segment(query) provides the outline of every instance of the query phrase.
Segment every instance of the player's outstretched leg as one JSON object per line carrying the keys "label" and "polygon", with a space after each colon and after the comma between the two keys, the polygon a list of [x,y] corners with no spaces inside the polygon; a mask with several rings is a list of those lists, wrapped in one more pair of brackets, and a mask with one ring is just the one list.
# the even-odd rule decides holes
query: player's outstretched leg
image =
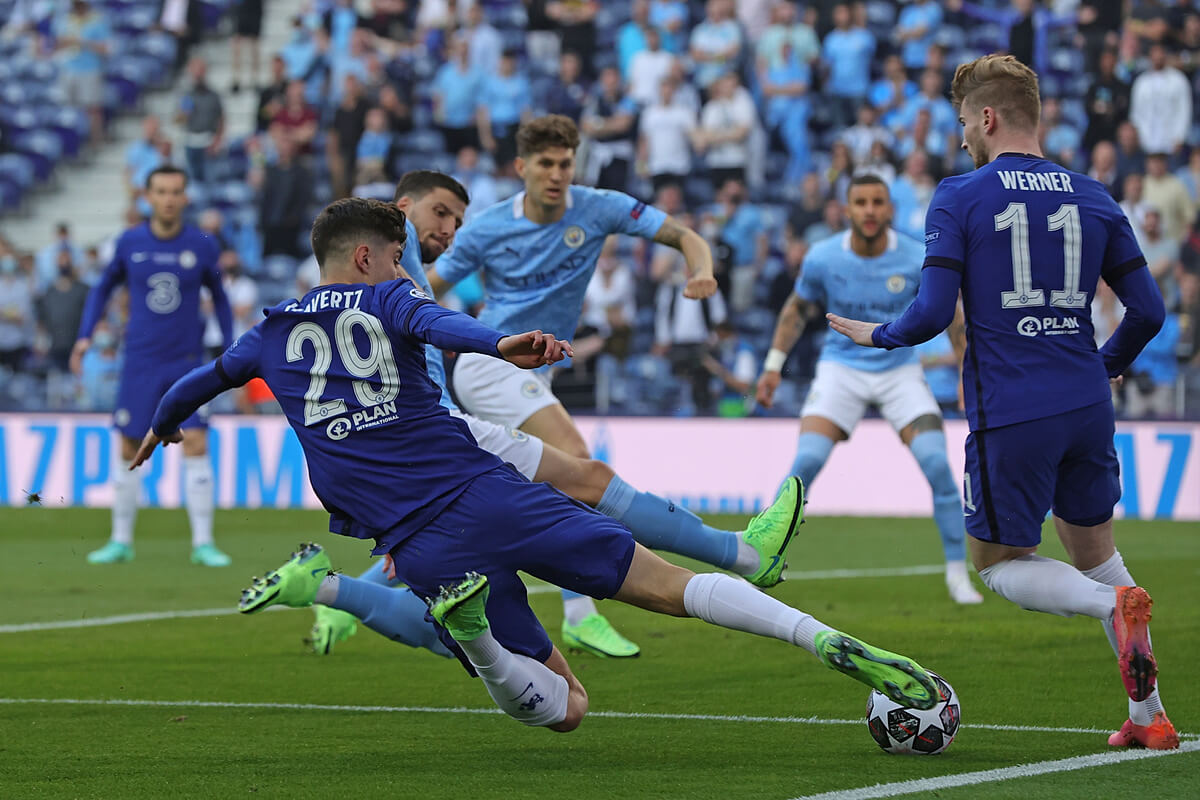
{"label": "player's outstretched leg", "polygon": [[649,610],[680,616],[692,616],[718,626],[778,639],[806,649],[828,666],[868,685],[909,706],[926,709],[934,705],[938,696],[935,682],[921,666],[910,659],[871,646],[833,629],[806,613],[791,607],[760,591],[745,581],[719,573],[698,574],[670,564],[639,545],[623,583],[615,598]]}
{"label": "player's outstretched leg", "polygon": [[1143,588],[1135,586],[1120,586],[1115,588],[1116,596],[1113,620],[1117,643],[1118,661],[1123,682],[1130,699],[1136,702],[1144,701],[1154,689],[1157,673],[1157,665],[1151,648],[1148,627],[1151,616],[1152,599]]}
{"label": "player's outstretched leg", "polygon": [[568,719],[569,686],[566,678],[536,660],[507,650],[492,635],[486,613],[486,606],[489,589],[486,576],[469,572],[460,583],[450,587],[442,587],[440,593],[429,601],[430,614],[459,644],[497,705],[510,716],[527,725],[568,730],[578,725],[578,719]]}
{"label": "player's outstretched leg", "polygon": [[564,612],[564,619],[561,632],[563,641],[568,648],[589,653],[601,657],[626,658],[640,655],[640,647],[619,633],[604,616],[599,613],[591,597],[563,589],[562,593]]}
{"label": "player's outstretched leg", "polygon": [[320,604],[313,604],[315,618],[309,638],[304,641],[311,647],[313,652],[319,655],[326,655],[331,653],[334,646],[355,634],[357,629],[357,619],[353,614]]}
{"label": "player's outstretched leg", "polygon": [[782,572],[788,565],[785,559],[788,546],[799,527],[804,523],[803,512],[805,501],[804,483],[795,476],[785,479],[771,505],[752,519],[743,535],[743,540],[755,550],[759,557],[758,569],[746,576],[747,580],[759,587],[771,587],[782,581]]}
{"label": "player's outstretched leg", "polygon": [[242,592],[237,608],[243,613],[253,613],[275,604],[280,604],[292,607],[307,607],[313,603],[322,582],[331,569],[330,559],[321,546],[313,543],[301,545],[286,563],[261,578],[255,578],[250,586]]}
{"label": "player's outstretched leg", "polygon": [[[439,639],[436,628],[426,620],[426,604],[408,588],[393,588],[387,585],[344,575],[330,574],[322,582],[314,600],[339,614],[331,621],[343,624],[356,618],[369,628],[389,639],[416,648],[427,649],[440,656],[451,657],[451,653]],[[320,643],[314,626],[313,646],[315,651]]]}

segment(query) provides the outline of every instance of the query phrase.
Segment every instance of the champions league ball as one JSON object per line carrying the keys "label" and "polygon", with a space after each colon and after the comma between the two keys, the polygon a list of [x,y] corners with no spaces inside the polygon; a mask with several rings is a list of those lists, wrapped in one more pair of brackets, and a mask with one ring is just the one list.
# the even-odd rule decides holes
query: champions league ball
{"label": "champions league ball", "polygon": [[940,698],[935,707],[924,711],[904,706],[877,691],[872,691],[866,703],[866,719],[871,736],[884,751],[895,754],[935,755],[945,751],[954,739],[960,724],[960,711],[959,700],[952,687],[937,674],[930,672],[938,687]]}

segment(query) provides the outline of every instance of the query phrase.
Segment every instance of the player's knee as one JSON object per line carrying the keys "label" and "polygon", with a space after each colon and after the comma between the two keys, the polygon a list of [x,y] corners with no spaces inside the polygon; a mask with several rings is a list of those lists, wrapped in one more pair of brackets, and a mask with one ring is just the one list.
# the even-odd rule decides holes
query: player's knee
{"label": "player's knee", "polygon": [[587,459],[583,465],[583,489],[587,496],[578,498],[589,505],[596,506],[604,495],[615,476],[614,470],[604,462],[593,459]]}
{"label": "player's knee", "polygon": [[553,725],[547,726],[552,731],[565,733],[573,731],[581,724],[589,708],[589,699],[587,693],[582,684],[575,680],[569,692],[567,706],[566,715],[562,721]]}
{"label": "player's knee", "polygon": [[941,430],[919,433],[910,444],[912,452],[933,491],[935,502],[958,498],[958,488],[947,457],[945,435]]}

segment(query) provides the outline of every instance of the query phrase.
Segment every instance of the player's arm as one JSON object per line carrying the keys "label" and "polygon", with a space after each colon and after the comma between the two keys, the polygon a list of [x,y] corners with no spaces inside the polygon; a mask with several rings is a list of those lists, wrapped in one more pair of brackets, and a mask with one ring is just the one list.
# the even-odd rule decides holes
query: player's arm
{"label": "player's arm", "polygon": [[214,258],[206,267],[202,275],[202,282],[210,291],[214,310],[222,335],[223,344],[227,347],[233,343],[233,312],[227,295],[224,289],[216,259]]}
{"label": "player's arm", "polygon": [[226,390],[241,386],[257,375],[262,343],[260,328],[256,326],[239,338],[215,361],[192,370],[173,384],[158,405],[149,430],[143,440],[130,466],[131,471],[145,462],[160,443],[168,444],[183,441],[179,426],[201,407]]}
{"label": "player's arm", "polygon": [[401,281],[385,303],[396,327],[400,332],[442,349],[457,352],[474,352],[501,358],[523,369],[533,369],[560,361],[573,354],[569,343],[557,339],[551,334],[533,331],[507,336],[466,314],[445,308],[425,296],[408,281]]}
{"label": "player's arm", "polygon": [[104,270],[97,284],[89,292],[81,319],[78,335],[70,357],[69,366],[74,375],[80,375],[82,371],[82,359],[89,349],[91,336],[102,316],[112,292],[126,279],[125,266],[119,245],[111,260]]}
{"label": "player's arm", "polygon": [[712,255],[708,243],[696,232],[682,225],[671,216],[667,216],[653,237],[653,241],[673,248],[683,253],[687,266],[689,278],[684,290],[684,296],[693,299],[704,299],[714,294],[717,286],[713,273]]}
{"label": "player's arm", "polygon": [[924,268],[917,296],[899,319],[886,323],[872,323],[849,319],[833,314],[826,315],[832,328],[862,346],[890,349],[913,346],[931,339],[951,325],[956,311],[958,294],[961,288],[961,271],[948,267],[928,265]]}
{"label": "player's arm", "polygon": [[774,394],[781,382],[781,371],[786,358],[799,340],[808,322],[817,316],[820,307],[793,292],[788,298],[778,317],[770,349],[764,361],[762,372],[757,383],[756,399],[759,404],[767,408],[772,407]]}
{"label": "player's arm", "polygon": [[954,318],[947,330],[951,343],[955,360],[954,364],[958,370],[958,406],[960,411],[965,410],[965,396],[962,381],[962,371],[967,343],[966,337],[965,316],[960,292],[959,298],[956,305]]}
{"label": "player's arm", "polygon": [[1165,307],[1161,293],[1149,269],[1143,266],[1118,277],[1106,279],[1117,296],[1126,307],[1123,319],[1099,351],[1110,378],[1115,378],[1123,374],[1151,340],[1157,335],[1165,320]]}

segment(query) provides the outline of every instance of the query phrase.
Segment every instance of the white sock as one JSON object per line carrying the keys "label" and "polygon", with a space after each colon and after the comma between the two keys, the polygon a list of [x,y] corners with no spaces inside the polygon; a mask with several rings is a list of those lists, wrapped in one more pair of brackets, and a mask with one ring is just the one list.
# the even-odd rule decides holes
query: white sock
{"label": "white sock", "polygon": [[213,487],[213,472],[208,454],[201,456],[190,456],[183,459],[186,505],[192,533],[192,546],[197,547],[214,543],[212,531],[214,510]]}
{"label": "white sock", "polygon": [[339,587],[340,575],[331,572],[326,575],[319,586],[313,601],[314,604],[331,605],[336,602]]}
{"label": "white sock", "polygon": [[571,597],[564,597],[563,602],[564,616],[568,625],[576,625],[589,616],[598,612],[593,599],[587,596],[575,596]]}
{"label": "white sock", "polygon": [[566,719],[569,689],[566,679],[536,660],[507,650],[496,640],[489,629],[475,640],[458,642],[498,707],[511,717],[529,726],[550,726]]}
{"label": "white sock", "polygon": [[[1110,586],[1133,586],[1137,585],[1125,565],[1121,553],[1117,550],[1110,559],[1097,566],[1081,572],[1088,578]],[[1130,719],[1134,724],[1146,726],[1151,723],[1153,715],[1163,709],[1157,686],[1144,701],[1128,701]],[[1117,641],[1112,618],[1101,619],[1102,627],[1114,652],[1117,653]]]}
{"label": "white sock", "polygon": [[112,523],[112,540],[125,545],[132,545],[134,524],[137,517],[140,475],[129,470],[131,462],[119,458],[117,465],[117,473],[114,479],[114,492],[111,511]]}
{"label": "white sock", "polygon": [[998,594],[1026,609],[1070,617],[1080,613],[1102,620],[1110,618],[1115,608],[1115,593],[1112,588],[1087,577],[1065,562],[1032,554],[999,562],[980,571],[980,577],[986,585]]}
{"label": "white sock", "polygon": [[819,632],[833,630],[806,613],[793,608],[762,592],[743,580],[719,573],[696,574],[685,587],[684,606],[687,614],[718,626],[778,639],[801,647],[816,655],[814,638]]}
{"label": "white sock", "polygon": [[761,560],[758,551],[751,546],[742,539],[744,532],[738,534],[737,549],[734,563],[729,569],[741,575],[750,575],[759,569]]}

